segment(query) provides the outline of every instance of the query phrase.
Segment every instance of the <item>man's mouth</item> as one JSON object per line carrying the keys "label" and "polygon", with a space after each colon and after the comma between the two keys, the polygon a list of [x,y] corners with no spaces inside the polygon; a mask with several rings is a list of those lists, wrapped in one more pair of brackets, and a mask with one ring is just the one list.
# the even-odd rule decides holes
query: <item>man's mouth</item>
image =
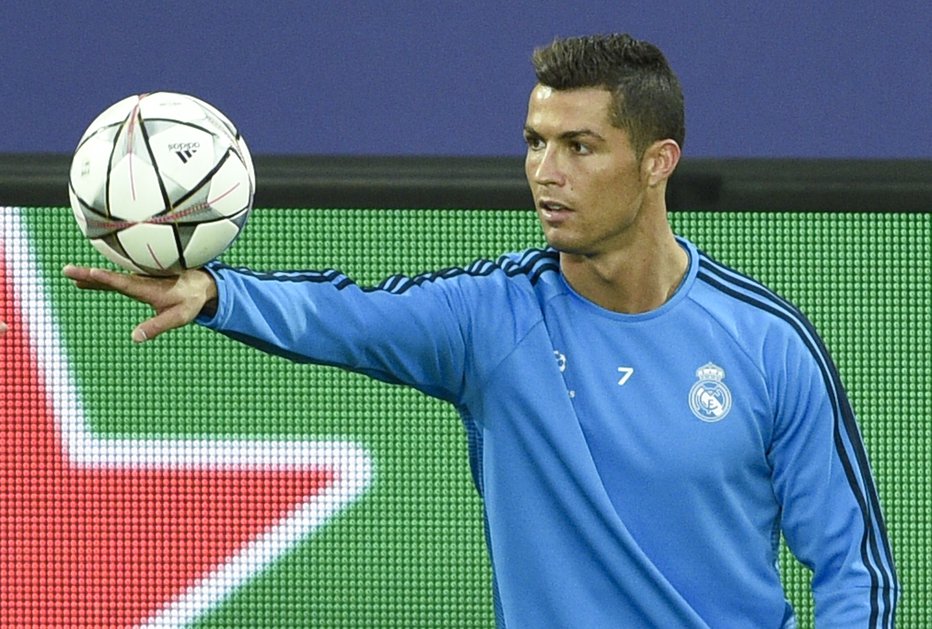
{"label": "man's mouth", "polygon": [[572,211],[572,208],[558,201],[547,199],[541,199],[538,203],[539,209],[545,214],[549,216],[556,215]]}

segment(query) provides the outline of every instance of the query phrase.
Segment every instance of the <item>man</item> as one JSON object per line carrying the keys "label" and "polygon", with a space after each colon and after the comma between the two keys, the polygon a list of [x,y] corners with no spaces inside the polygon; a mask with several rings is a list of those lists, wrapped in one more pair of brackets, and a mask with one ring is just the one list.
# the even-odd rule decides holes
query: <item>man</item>
{"label": "man", "polygon": [[891,627],[899,589],[880,507],[857,426],[834,366],[811,325],[796,309],[759,284],[716,262],[670,231],[664,198],[667,182],[680,158],[684,135],[683,99],[678,81],[658,48],[623,34],[558,40],[533,55],[538,81],[531,93],[524,133],[527,143],[526,174],[549,247],[365,289],[336,272],[258,274],[217,264],[166,281],[67,266],[64,273],[80,287],[117,291],[152,305],[157,314],[134,329],[133,340],[144,341],[193,320],[256,347],[297,360],[330,364],[410,386],[454,404],[467,426],[472,471],[483,500],[498,627],[792,627],[796,619],[783,591],[777,566],[781,530],[795,555],[812,568],[817,625],[821,627]]}

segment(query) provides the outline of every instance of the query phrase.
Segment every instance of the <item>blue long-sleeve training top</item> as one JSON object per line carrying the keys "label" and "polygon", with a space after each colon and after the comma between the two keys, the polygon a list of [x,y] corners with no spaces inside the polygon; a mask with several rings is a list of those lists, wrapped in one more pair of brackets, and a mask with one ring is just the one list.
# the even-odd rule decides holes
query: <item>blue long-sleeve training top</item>
{"label": "blue long-sleeve training top", "polygon": [[812,325],[798,310],[760,284],[729,269],[680,239],[690,258],[689,270],[673,297],[656,310],[632,316],[603,309],[574,292],[561,275],[557,251],[535,249],[415,277],[392,276],[377,287],[361,287],[338,271],[261,273],[212,264],[219,291],[217,312],[197,321],[251,346],[298,361],[332,365],[417,389],[455,405],[466,427],[472,474],[483,502],[498,627],[508,629],[642,627],[794,627],[795,618],[780,581],[778,558],[781,532],[795,556],[814,571],[812,583],[817,627],[891,627],[899,588],[875,485],[856,421],[836,369]]}

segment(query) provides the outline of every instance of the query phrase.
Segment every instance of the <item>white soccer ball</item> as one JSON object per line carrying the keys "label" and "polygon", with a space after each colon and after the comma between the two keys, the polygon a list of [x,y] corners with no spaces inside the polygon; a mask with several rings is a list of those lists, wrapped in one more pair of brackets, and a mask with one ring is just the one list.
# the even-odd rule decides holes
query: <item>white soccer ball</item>
{"label": "white soccer ball", "polygon": [[92,122],[79,141],[71,163],[69,189],[71,207],[82,232],[101,254],[124,269],[140,274],[164,276],[180,274],[183,270],[200,267],[223,253],[239,235],[251,211],[255,187],[255,173],[248,148],[233,123],[212,105],[192,96],[168,92],[157,92],[128,97],[110,106]]}

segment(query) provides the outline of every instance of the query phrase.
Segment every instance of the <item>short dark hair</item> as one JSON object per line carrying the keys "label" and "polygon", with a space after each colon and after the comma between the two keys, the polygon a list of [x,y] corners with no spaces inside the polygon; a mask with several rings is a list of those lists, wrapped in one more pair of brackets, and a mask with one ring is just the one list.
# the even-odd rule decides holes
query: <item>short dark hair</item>
{"label": "short dark hair", "polygon": [[685,138],[685,120],[684,101],[679,81],[659,48],[648,42],[636,39],[627,34],[609,34],[555,39],[550,45],[536,49],[532,57],[537,79],[540,84],[560,90],[590,87],[604,88],[612,93],[611,121],[613,125],[626,131],[639,158],[654,141],[673,138],[682,148]]}

